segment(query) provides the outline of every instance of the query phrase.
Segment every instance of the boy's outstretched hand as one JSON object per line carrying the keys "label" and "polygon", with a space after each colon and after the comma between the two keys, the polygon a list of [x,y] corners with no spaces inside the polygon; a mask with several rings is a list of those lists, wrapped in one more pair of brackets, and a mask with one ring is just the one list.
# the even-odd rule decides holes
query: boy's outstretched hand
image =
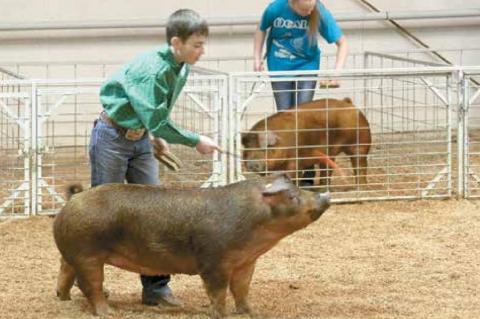
{"label": "boy's outstretched hand", "polygon": [[196,149],[199,153],[204,154],[210,154],[214,152],[216,150],[220,152],[222,151],[220,147],[210,138],[206,136],[200,135],[200,140],[198,144],[196,145]]}

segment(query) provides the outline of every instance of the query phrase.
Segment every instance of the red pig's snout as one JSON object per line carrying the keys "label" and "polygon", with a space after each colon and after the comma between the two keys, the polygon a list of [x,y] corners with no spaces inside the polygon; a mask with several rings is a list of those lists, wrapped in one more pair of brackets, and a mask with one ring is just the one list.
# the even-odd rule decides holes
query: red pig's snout
{"label": "red pig's snout", "polygon": [[245,163],[247,170],[248,171],[260,173],[265,172],[265,164],[263,160],[255,160],[251,159],[253,160],[247,160]]}

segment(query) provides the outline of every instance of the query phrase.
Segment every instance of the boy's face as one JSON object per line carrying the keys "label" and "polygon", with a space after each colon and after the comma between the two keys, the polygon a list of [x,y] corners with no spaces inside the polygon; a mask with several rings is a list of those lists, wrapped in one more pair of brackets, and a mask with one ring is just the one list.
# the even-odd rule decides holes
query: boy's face
{"label": "boy's face", "polygon": [[206,37],[204,35],[196,34],[192,34],[184,43],[179,37],[173,37],[171,40],[171,44],[174,49],[174,54],[176,61],[180,63],[184,62],[192,65],[196,63],[204,53],[204,45],[206,41]]}

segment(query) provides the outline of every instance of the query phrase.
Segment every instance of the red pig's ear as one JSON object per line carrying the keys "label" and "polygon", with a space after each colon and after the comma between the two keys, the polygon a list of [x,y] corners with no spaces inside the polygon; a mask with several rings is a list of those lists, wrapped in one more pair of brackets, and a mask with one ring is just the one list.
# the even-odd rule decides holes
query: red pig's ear
{"label": "red pig's ear", "polygon": [[257,137],[255,133],[243,133],[241,139],[241,143],[243,147],[254,147],[254,143],[257,141]]}
{"label": "red pig's ear", "polygon": [[283,175],[277,175],[272,181],[272,182],[265,185],[263,190],[262,193],[264,196],[268,196],[276,194],[282,191],[292,190],[295,186],[294,185],[290,179],[286,174],[281,174]]}
{"label": "red pig's ear", "polygon": [[279,136],[273,131],[267,130],[269,131],[258,133],[258,143],[260,148],[265,148],[273,146],[279,141]]}

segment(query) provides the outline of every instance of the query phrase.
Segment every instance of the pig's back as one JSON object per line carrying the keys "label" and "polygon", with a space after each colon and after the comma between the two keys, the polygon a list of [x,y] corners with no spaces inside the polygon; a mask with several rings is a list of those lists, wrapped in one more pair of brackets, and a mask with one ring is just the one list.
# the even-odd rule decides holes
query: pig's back
{"label": "pig's back", "polygon": [[54,237],[61,252],[63,246],[76,245],[79,237],[83,239],[85,246],[93,245],[99,248],[106,249],[123,240],[147,242],[153,240],[168,242],[178,248],[187,248],[192,237],[211,237],[211,241],[224,240],[226,245],[237,237],[248,236],[253,227],[269,216],[256,191],[257,182],[242,182],[222,188],[186,190],[169,190],[156,186],[113,184],[99,186],[76,195],[71,199],[57,216],[54,223]]}
{"label": "pig's back", "polygon": [[299,109],[303,115],[302,117],[305,123],[306,128],[313,127],[325,127],[341,129],[342,128],[351,128],[354,122],[356,127],[364,125],[366,121],[362,113],[354,106],[349,98],[343,100],[331,99],[323,99],[317,100],[300,105]]}
{"label": "pig's back", "polygon": [[[267,123],[268,130],[281,130],[298,128],[299,129],[322,128],[326,127],[335,128],[341,128],[347,125],[350,126],[353,121],[364,122],[363,114],[360,113],[352,103],[350,99],[347,98],[343,100],[331,99],[320,99],[305,103],[298,106],[298,112],[289,111],[276,113],[268,118]],[[260,121],[251,129],[254,131],[263,131],[265,126],[265,121]]]}
{"label": "pig's back", "polygon": [[[326,144],[327,135],[328,137],[328,144],[349,145],[357,143],[370,144],[371,140],[369,124],[363,113],[354,106],[349,98],[343,100],[331,99],[322,99],[302,104],[298,106],[298,112],[280,112],[273,115],[268,118],[267,123],[268,130],[275,131],[279,134],[284,134],[281,140],[283,144],[288,145],[297,145],[298,142],[302,145],[313,145]],[[251,130],[261,132],[265,130],[265,121],[259,121]],[[299,131],[299,141],[289,133]],[[328,135],[327,134],[325,128],[328,128]]]}

